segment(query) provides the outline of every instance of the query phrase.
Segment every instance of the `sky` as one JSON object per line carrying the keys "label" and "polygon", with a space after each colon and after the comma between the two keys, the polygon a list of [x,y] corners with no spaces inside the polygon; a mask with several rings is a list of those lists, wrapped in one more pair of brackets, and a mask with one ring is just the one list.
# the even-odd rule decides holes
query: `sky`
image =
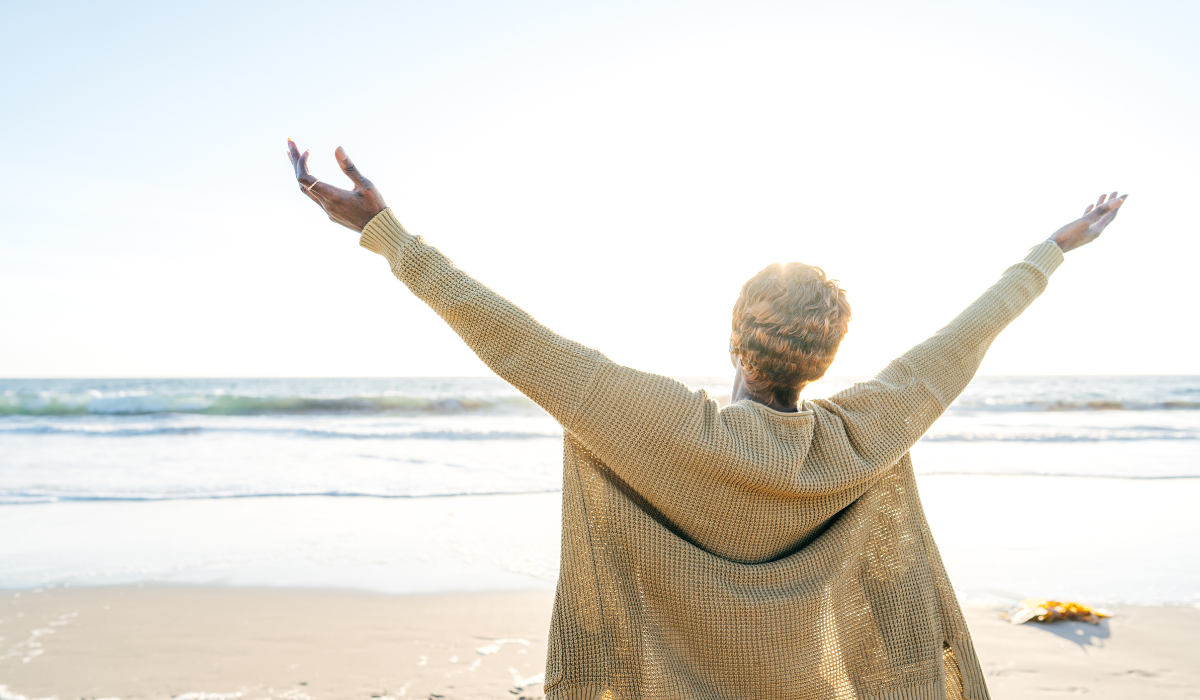
{"label": "sky", "polygon": [[677,376],[727,375],[730,312],[742,282],[771,262],[796,260],[820,266],[847,289],[855,317],[830,375],[867,376],[950,320],[1031,247],[1077,216],[1103,191],[1131,193],[1122,213],[1098,242],[1070,254],[1045,294],[995,342],[980,372],[991,374],[1200,374],[1196,327],[1200,121],[1200,4],[1083,2],[639,2],[11,3],[0,4],[0,144],[0,377],[484,376],[489,370],[368,251],[298,191],[284,150],[288,136],[310,150],[314,175],[343,186],[332,151],[342,145],[408,228],[551,328],[639,369]]}

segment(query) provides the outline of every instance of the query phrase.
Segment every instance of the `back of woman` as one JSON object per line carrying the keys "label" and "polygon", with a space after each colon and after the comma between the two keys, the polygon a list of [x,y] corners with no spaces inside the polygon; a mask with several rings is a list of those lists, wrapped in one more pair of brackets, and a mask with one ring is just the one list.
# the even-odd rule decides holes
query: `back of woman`
{"label": "back of woman", "polygon": [[[947,326],[885,367],[877,376],[822,401],[798,401],[799,390],[827,367],[849,317],[843,294],[819,275],[828,305],[815,311],[785,294],[792,286],[766,274],[763,287],[752,278],[736,308],[732,349],[737,367],[734,402],[723,409],[702,390],[613,363],[603,354],[557,335],[457,267],[436,249],[408,233],[339,148],[339,162],[357,186],[351,193],[314,180],[293,144],[290,149],[302,189],[340,223],[362,232],[361,244],[388,259],[392,272],[444,319],[489,367],[548,411],[564,428],[562,563],[553,617],[545,689],[554,700],[725,698],[865,699],[988,698],[987,689],[965,624],[922,511],[908,450],[967,386],[992,340],[1043,291],[1066,251],[1093,240],[1112,219],[1125,197],[1104,199],[1030,252]],[[795,311],[786,313],[761,291],[775,286]],[[785,265],[800,283],[811,285],[814,273]]]}

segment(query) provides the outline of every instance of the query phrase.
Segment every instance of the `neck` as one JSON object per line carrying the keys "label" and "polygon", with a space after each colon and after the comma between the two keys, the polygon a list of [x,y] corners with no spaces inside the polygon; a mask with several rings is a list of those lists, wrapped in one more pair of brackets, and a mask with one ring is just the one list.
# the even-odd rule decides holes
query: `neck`
{"label": "neck", "polygon": [[740,361],[738,361],[735,373],[731,398],[731,404],[748,399],[764,405],[774,410],[782,412],[798,412],[798,391],[796,400],[789,404],[781,403],[773,392],[756,391],[752,385],[746,381],[741,368]]}

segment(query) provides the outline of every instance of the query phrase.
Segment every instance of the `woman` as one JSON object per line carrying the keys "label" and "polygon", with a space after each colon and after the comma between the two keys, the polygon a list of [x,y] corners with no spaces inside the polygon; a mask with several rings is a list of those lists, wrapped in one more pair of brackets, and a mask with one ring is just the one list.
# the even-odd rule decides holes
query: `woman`
{"label": "woman", "polygon": [[736,369],[733,403],[723,409],[702,390],[615,364],[598,352],[557,335],[455,266],[436,249],[408,233],[339,147],[335,157],[356,188],[349,192],[318,181],[308,171],[306,158],[289,139],[289,152],[301,189],[336,222],[361,233],[361,245],[386,257],[394,274],[435,310],[494,371],[548,411],[564,428],[562,563],[550,635],[545,690],[552,700],[724,698],[872,699],[988,698],[985,682],[962,615],[922,511],[908,450],[969,383],[992,339],[1041,293],[1066,252],[1094,240],[1114,218],[1125,197],[1103,196],[1081,217],[1036,246],[950,324],[887,366],[878,376],[823,400],[798,400],[802,386],[824,374],[845,332],[850,310],[844,292],[818,269],[796,263],[771,266],[745,284],[735,307],[731,351]]}

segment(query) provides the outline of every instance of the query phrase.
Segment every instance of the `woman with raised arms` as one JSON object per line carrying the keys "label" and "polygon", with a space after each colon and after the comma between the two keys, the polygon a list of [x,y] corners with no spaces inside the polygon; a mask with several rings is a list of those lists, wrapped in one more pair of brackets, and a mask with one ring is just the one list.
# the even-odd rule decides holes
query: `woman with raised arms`
{"label": "woman with raised arms", "polygon": [[988,692],[966,625],[922,510],[908,450],[969,384],[992,340],[1040,294],[1067,252],[1095,240],[1115,217],[1126,196],[1108,195],[1033,248],[949,324],[883,368],[877,376],[820,401],[800,398],[804,386],[822,376],[834,358],[851,316],[845,292],[819,268],[798,263],[772,264],[746,282],[734,306],[730,350],[736,370],[731,404],[721,409],[716,400],[675,380],[620,366],[595,350],[558,335],[457,267],[438,250],[408,231],[339,147],[335,157],[355,188],[348,191],[319,181],[308,172],[307,159],[289,139],[289,153],[301,191],[338,223],[361,233],[360,245],[386,258],[394,275],[437,313],[490,368],[550,413],[564,428],[562,561],[549,639],[545,690],[550,700],[812,699],[867,700],[988,699]]}

